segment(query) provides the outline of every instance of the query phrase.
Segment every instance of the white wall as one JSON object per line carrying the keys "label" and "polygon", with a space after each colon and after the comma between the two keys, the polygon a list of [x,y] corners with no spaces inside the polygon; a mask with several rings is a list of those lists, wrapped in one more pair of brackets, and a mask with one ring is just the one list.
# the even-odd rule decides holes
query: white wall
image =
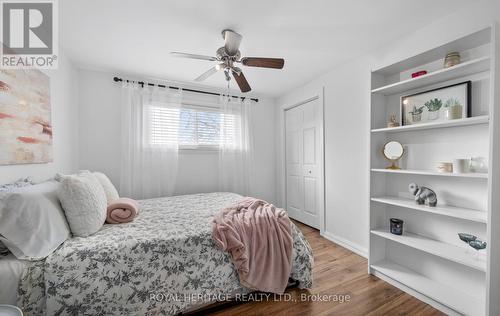
{"label": "white wall", "polygon": [[[120,84],[112,82],[113,74],[102,72],[80,69],[79,74],[79,121],[80,131],[79,138],[80,154],[79,169],[99,170],[107,174],[114,184],[118,185],[120,177],[120,127],[119,123],[120,113]],[[253,110],[254,120],[251,125],[255,126],[253,136],[255,145],[254,174],[257,180],[250,188],[252,195],[272,202],[276,201],[275,165],[274,108],[274,101],[270,99],[260,99]],[[175,194],[184,194],[217,191],[218,183],[218,153],[214,151],[196,151],[185,150],[180,153],[177,183]]]}
{"label": "white wall", "polygon": [[[277,112],[283,106],[297,103],[312,96],[317,90],[324,87],[325,127],[325,219],[325,236],[348,246],[361,253],[367,253],[369,220],[368,216],[369,168],[368,153],[369,132],[370,70],[417,54],[436,46],[488,26],[494,21],[500,21],[500,1],[479,1],[466,9],[442,18],[393,43],[335,68],[314,80],[278,98],[276,105]],[[283,157],[278,149],[277,156],[277,179],[278,205],[284,206],[284,190],[282,168]],[[277,149],[281,147],[282,139],[277,139]],[[275,134],[282,135],[278,129]],[[281,118],[278,112],[277,118]]]}
{"label": "white wall", "polygon": [[52,177],[56,172],[70,173],[76,170],[78,161],[78,148],[77,141],[78,123],[77,116],[78,98],[77,71],[60,49],[59,60],[59,68],[56,70],[50,70],[44,71],[50,78],[51,101],[52,109],[53,141],[53,162],[45,164],[34,164],[18,165],[0,166],[0,184],[10,182],[22,177],[32,176],[35,181],[42,181]]}
{"label": "white wall", "polygon": [[[342,245],[347,240],[360,252],[365,252],[367,243],[367,232],[365,228],[368,224],[366,197],[369,188],[368,183],[368,137],[369,114],[367,111],[369,102],[370,78],[364,74],[369,64],[365,61],[359,61],[339,66],[334,72],[312,82],[278,99],[277,104],[281,106],[292,105],[313,96],[324,86],[325,190],[325,233]],[[277,178],[279,197],[279,206],[286,207],[283,200],[285,187],[283,183],[284,178],[282,167],[278,167],[278,174]],[[283,159],[278,151],[278,165],[280,166]],[[281,146],[282,140],[278,140]]]}

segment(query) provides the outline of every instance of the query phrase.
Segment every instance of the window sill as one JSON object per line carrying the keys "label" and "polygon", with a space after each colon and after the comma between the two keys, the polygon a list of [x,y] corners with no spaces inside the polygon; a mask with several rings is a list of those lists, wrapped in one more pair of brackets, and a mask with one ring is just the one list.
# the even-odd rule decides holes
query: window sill
{"label": "window sill", "polygon": [[179,152],[183,154],[196,154],[200,153],[213,154],[218,154],[219,152],[219,147],[217,146],[179,146]]}
{"label": "window sill", "polygon": [[[182,145],[178,147],[178,149],[180,154],[196,154],[200,153],[217,154],[220,152],[220,147],[216,146],[188,146]],[[145,148],[145,150],[152,150],[156,149],[151,147],[149,148]],[[239,150],[233,150],[236,151],[241,151]]]}

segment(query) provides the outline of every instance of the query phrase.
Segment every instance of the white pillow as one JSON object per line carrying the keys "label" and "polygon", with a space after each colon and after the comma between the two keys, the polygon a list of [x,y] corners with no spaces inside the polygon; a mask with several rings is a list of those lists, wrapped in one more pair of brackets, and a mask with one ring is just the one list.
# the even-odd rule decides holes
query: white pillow
{"label": "white pillow", "polygon": [[95,233],[103,226],[107,213],[107,202],[105,193],[103,187],[92,173],[88,172],[82,172],[75,175],[59,175],[61,186],[58,192],[58,196],[60,200],[72,233],[76,236],[85,237]]}
{"label": "white pillow", "polygon": [[39,184],[17,189],[13,192],[7,194],[0,202],[0,239],[18,259],[32,259],[36,260],[44,258],[50,254],[71,235],[65,216],[58,199],[57,194],[60,184],[54,181],[48,181]]}
{"label": "white pillow", "polygon": [[[11,192],[19,188],[33,185],[33,180],[29,177],[25,177],[27,178],[22,178],[15,181],[11,183],[0,185],[0,200],[4,198],[8,195],[8,192]],[[5,254],[9,252],[8,248],[0,241],[0,255]]]}
{"label": "white pillow", "polygon": [[119,199],[119,195],[118,192],[113,184],[108,177],[104,174],[100,172],[93,172],[93,173],[102,186],[106,195],[108,205],[113,201]]}

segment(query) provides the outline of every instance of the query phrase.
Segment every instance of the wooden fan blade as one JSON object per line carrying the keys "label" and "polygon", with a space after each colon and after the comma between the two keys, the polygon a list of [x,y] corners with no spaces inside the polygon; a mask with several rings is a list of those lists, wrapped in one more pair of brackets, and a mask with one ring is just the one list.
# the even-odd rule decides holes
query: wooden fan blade
{"label": "wooden fan blade", "polygon": [[212,75],[216,73],[219,69],[216,65],[205,72],[194,80],[198,82],[203,81]]}
{"label": "wooden fan blade", "polygon": [[228,55],[233,56],[237,54],[242,39],[241,35],[231,30],[224,30],[223,33],[224,38],[225,42],[225,50]]}
{"label": "wooden fan blade", "polygon": [[243,93],[251,91],[251,88],[248,82],[242,72],[238,75],[239,74],[233,71],[232,72],[233,76],[235,79],[240,89]]}
{"label": "wooden fan blade", "polygon": [[284,59],[278,58],[269,58],[249,57],[245,57],[241,59],[242,64],[246,66],[255,67],[271,68],[278,69],[282,69],[284,66]]}
{"label": "wooden fan blade", "polygon": [[209,56],[193,54],[178,52],[171,52],[170,54],[175,57],[185,58],[196,59],[212,61],[216,61],[217,59],[217,58]]}

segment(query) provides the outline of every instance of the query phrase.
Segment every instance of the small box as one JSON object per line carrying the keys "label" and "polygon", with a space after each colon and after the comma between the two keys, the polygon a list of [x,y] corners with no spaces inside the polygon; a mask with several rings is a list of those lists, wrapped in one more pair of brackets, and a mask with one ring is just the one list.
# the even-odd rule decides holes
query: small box
{"label": "small box", "polygon": [[423,71],[418,71],[411,74],[411,77],[414,78],[424,75],[428,74],[427,73],[427,71],[425,70],[421,70]]}

